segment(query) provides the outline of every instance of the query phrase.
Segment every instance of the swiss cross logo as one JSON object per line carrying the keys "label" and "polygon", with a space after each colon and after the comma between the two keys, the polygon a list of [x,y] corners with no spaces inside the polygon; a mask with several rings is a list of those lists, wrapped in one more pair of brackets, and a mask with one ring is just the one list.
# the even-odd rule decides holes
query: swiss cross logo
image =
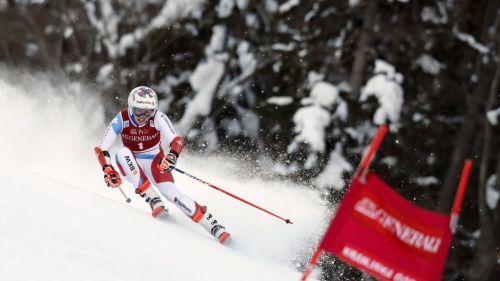
{"label": "swiss cross logo", "polygon": [[137,95],[143,98],[148,97],[153,98],[153,95],[148,88],[141,88],[137,89]]}
{"label": "swiss cross logo", "polygon": [[182,146],[183,144],[182,138],[181,140],[180,138],[176,140],[176,144],[179,146]]}

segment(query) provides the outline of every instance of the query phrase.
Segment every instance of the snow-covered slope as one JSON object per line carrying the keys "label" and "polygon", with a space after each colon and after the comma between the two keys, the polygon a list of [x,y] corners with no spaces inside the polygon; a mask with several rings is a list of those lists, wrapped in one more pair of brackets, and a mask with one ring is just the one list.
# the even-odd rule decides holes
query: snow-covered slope
{"label": "snow-covered slope", "polygon": [[293,221],[292,226],[181,175],[173,174],[180,189],[208,207],[231,232],[234,237],[228,245],[220,245],[203,230],[188,219],[169,203],[171,216],[162,220],[152,219],[147,205],[133,193],[131,186],[123,185],[124,190],[133,200],[127,205],[118,191],[103,186],[101,172],[92,152],[105,126],[103,108],[84,86],[77,84],[59,81],[55,85],[46,77],[7,72],[0,69],[0,104],[5,105],[0,112],[0,118],[4,121],[0,141],[0,280],[281,280],[299,280],[300,274],[295,266],[298,261],[307,259],[320,231],[324,228],[324,205],[314,192],[291,183],[271,182],[244,175],[238,162],[221,157],[201,158],[183,152],[178,167]]}
{"label": "snow-covered slope", "polygon": [[[234,245],[221,246],[205,233],[185,225],[186,219],[178,212],[164,220],[155,220],[147,213],[88,192],[75,186],[30,172],[23,172],[0,164],[0,173],[3,189],[0,199],[0,220],[3,226],[0,236],[1,262],[0,280],[236,280],[299,280],[299,274],[285,264],[272,259],[270,255],[279,257],[280,253],[272,253],[272,248],[282,252],[283,243],[290,242],[290,234],[279,235],[276,228],[260,234],[244,226],[236,227]],[[255,255],[250,254],[247,248],[239,245],[255,246]],[[263,241],[274,242],[267,245],[267,249],[263,248]],[[247,220],[243,218],[240,223],[248,225]],[[249,223],[259,229],[258,222]],[[279,241],[280,235],[289,241]],[[259,250],[264,252],[260,259],[258,254]],[[252,235],[243,233],[250,230]]]}

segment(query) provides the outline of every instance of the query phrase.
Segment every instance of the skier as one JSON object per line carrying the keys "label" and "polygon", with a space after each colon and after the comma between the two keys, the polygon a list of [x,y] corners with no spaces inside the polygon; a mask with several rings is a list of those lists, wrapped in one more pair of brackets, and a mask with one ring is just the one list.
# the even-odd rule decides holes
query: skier
{"label": "skier", "polygon": [[[100,144],[95,148],[95,152],[104,172],[105,183],[110,187],[114,188],[122,185],[120,176],[111,163],[109,150],[120,134],[123,145],[116,153],[115,161],[121,173],[135,187],[135,192],[145,199],[151,208],[153,217],[164,216],[169,212],[161,198],[152,186],[152,183],[167,200],[171,202],[195,222],[198,223],[223,244],[227,239],[231,236],[220,223],[208,212],[206,207],[199,204],[190,197],[180,192],[176,186],[171,172],[175,167],[178,158],[182,150],[184,142],[183,138],[176,133],[168,117],[158,110],[158,99],[156,93],[149,87],[141,86],[133,89],[130,93],[128,99],[128,108],[121,110],[111,122],[108,127]],[[166,156],[161,144],[169,145]]]}

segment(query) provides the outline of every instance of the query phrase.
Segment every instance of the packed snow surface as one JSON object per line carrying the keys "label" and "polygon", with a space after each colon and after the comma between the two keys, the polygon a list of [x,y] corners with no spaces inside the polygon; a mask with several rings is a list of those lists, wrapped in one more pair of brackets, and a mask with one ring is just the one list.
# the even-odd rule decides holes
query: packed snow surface
{"label": "packed snow surface", "polygon": [[3,129],[10,137],[0,138],[0,174],[1,180],[0,213],[1,228],[0,235],[0,280],[177,280],[299,280],[301,274],[295,265],[308,260],[327,222],[325,206],[314,192],[292,183],[266,181],[246,175],[239,162],[222,157],[202,158],[185,151],[179,161],[178,167],[293,221],[290,225],[179,174],[173,174],[180,189],[205,205],[232,234],[232,239],[228,245],[221,245],[169,203],[170,216],[160,220],[151,217],[149,208],[141,198],[134,194],[131,186],[125,183],[122,188],[133,199],[130,204],[125,203],[119,191],[107,188],[102,181],[102,173],[93,154],[93,147],[99,140],[107,122],[102,104],[83,85],[40,75],[34,76],[0,70],[0,104],[6,105],[0,113],[4,123]]}

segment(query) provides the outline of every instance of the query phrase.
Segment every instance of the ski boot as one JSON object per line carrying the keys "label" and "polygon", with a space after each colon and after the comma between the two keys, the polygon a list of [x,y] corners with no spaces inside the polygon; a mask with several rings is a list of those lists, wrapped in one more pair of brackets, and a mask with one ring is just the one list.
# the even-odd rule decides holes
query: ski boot
{"label": "ski boot", "polygon": [[204,228],[222,244],[224,244],[230,236],[230,233],[226,231],[225,227],[218,223],[218,221],[214,218],[212,214],[208,213],[206,206],[201,206],[195,202],[196,208],[195,214],[192,217],[193,221],[200,224]]}
{"label": "ski boot", "polygon": [[156,218],[160,216],[164,216],[168,214],[168,210],[165,206],[163,202],[158,194],[151,186],[150,182],[146,180],[140,187],[135,190],[135,192],[145,199],[146,203],[150,205],[152,212],[152,216]]}

